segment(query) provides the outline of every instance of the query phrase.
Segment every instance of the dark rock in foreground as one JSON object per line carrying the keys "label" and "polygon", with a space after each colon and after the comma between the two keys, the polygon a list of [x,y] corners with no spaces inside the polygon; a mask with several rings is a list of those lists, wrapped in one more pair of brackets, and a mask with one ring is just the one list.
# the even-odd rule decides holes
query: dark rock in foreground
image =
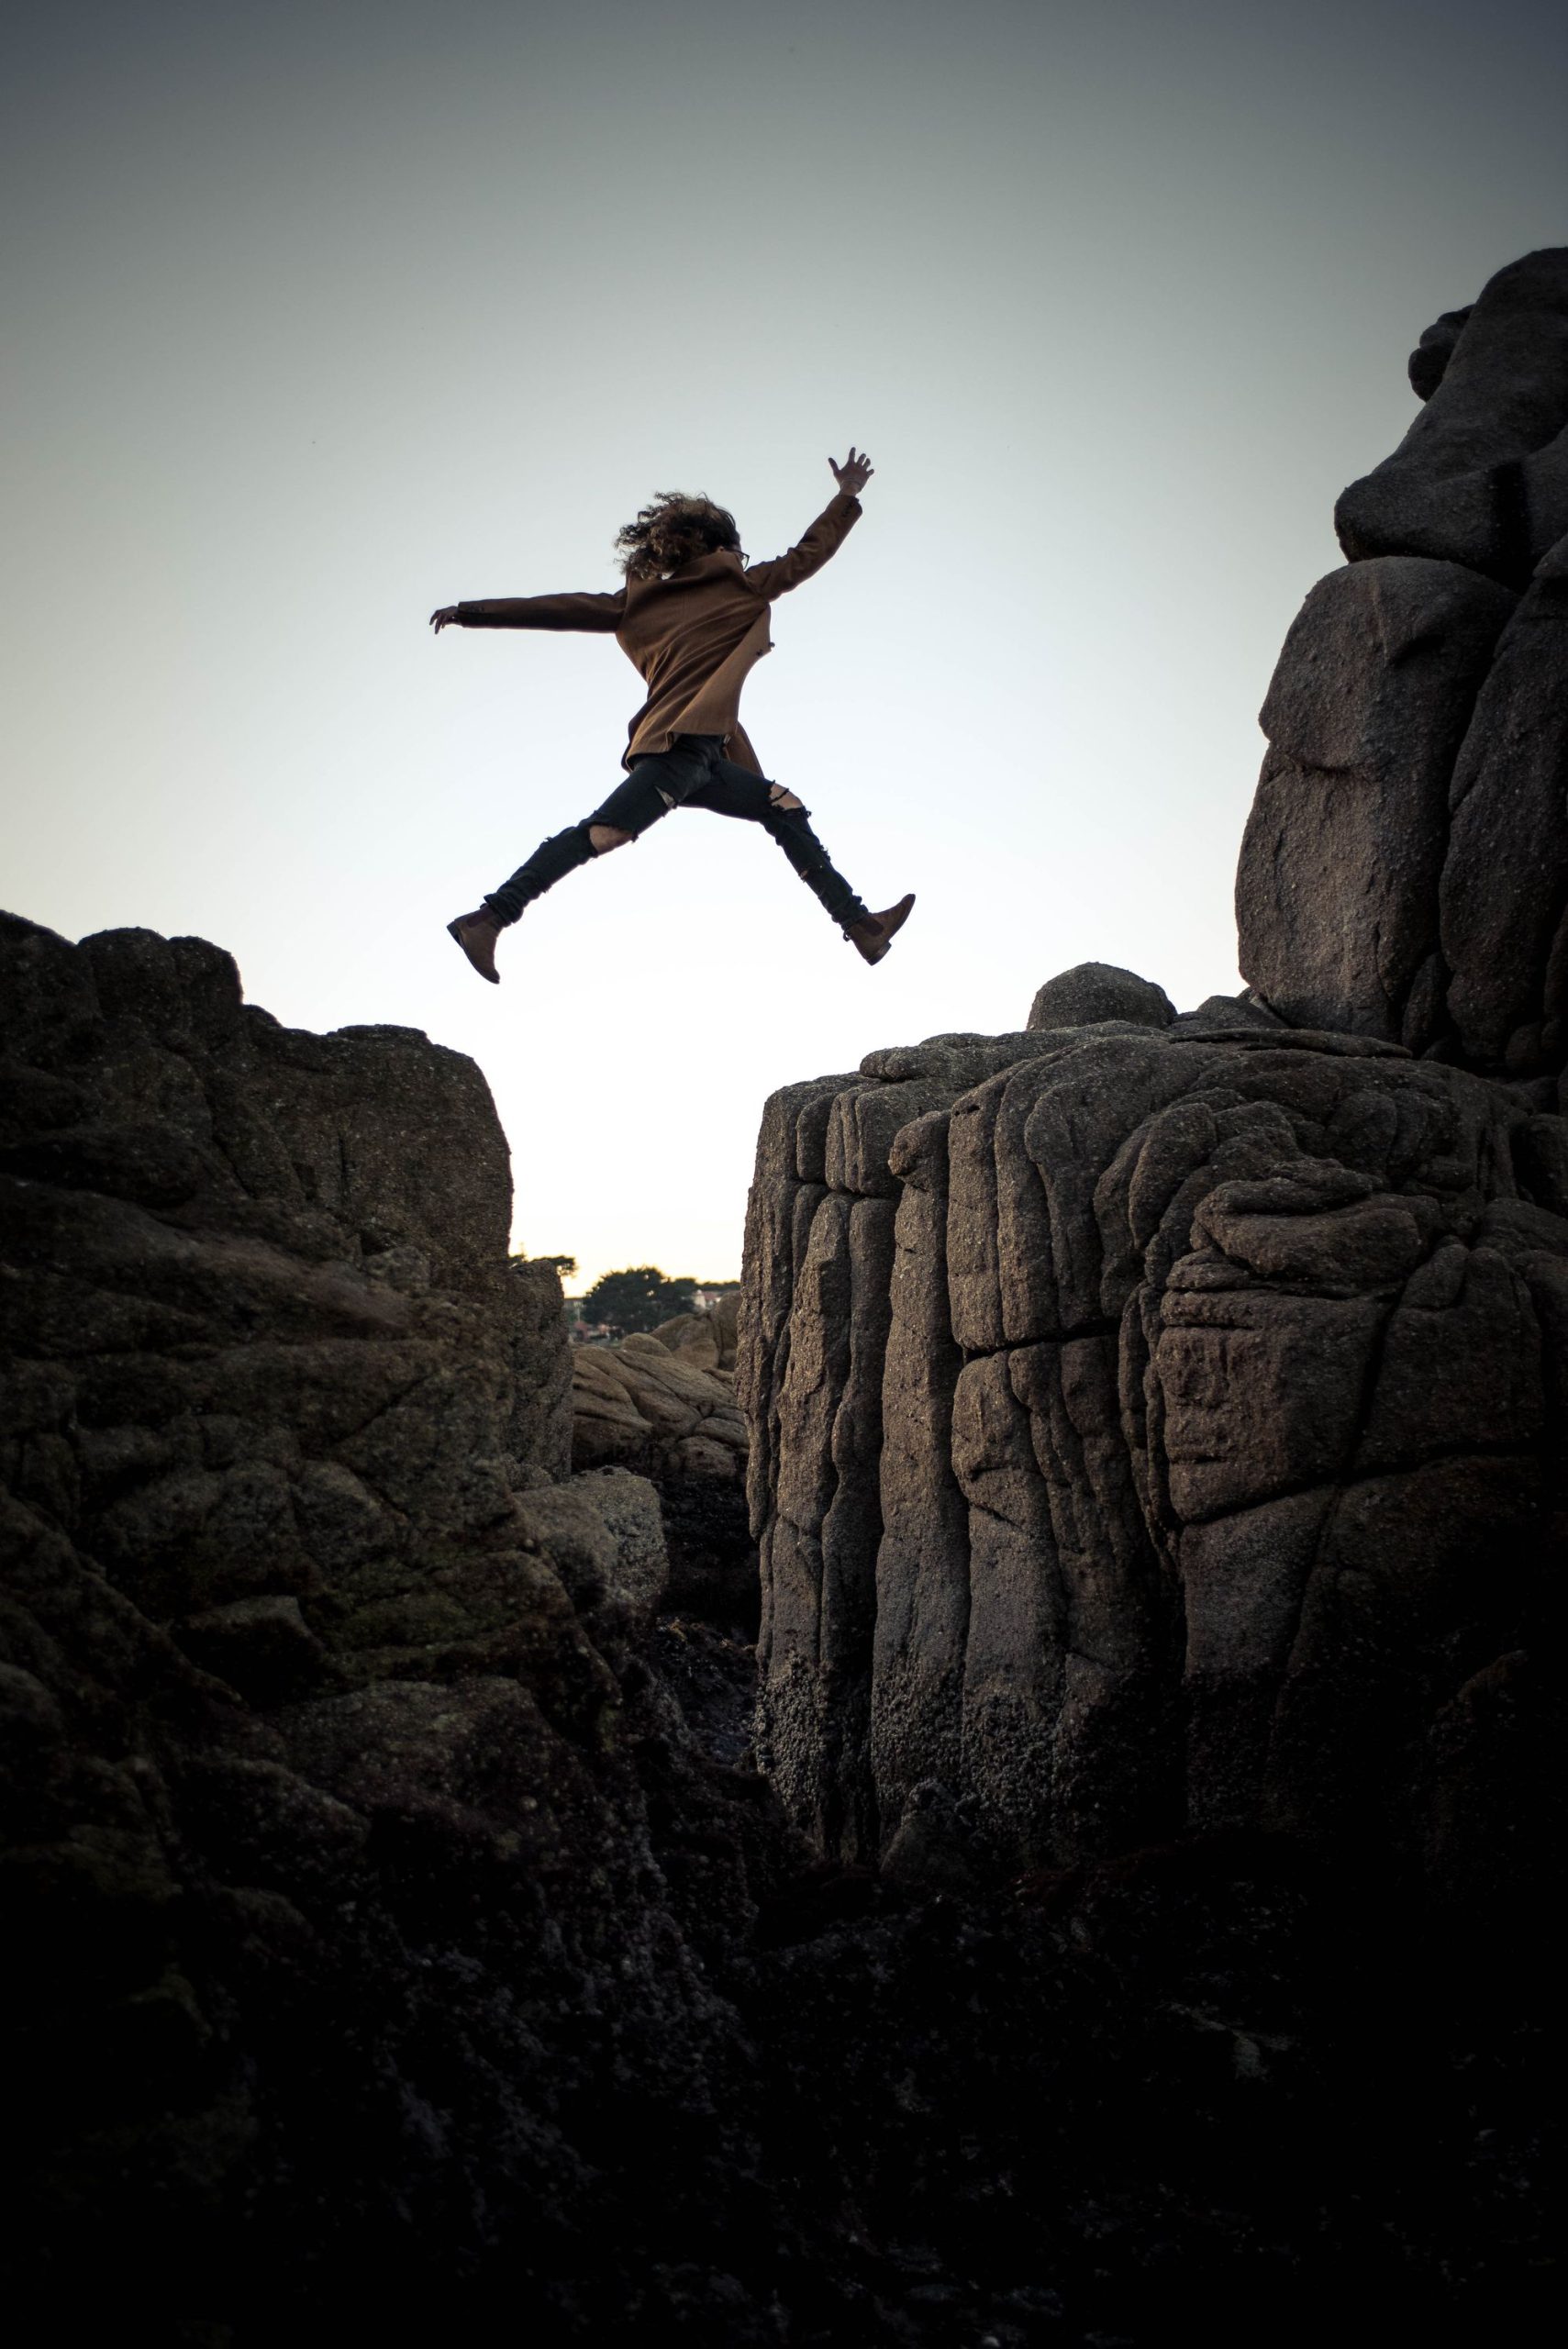
{"label": "dark rock in foreground", "polygon": [[[752,1653],[694,1614],[658,1612],[666,1568],[653,1488],[628,1474],[563,1476],[563,1339],[553,1282],[507,1272],[506,1154],[477,1072],[406,1031],[302,1038],[242,1008],[227,957],[137,933],[75,947],[16,920],[0,929],[6,1049],[4,1720],[7,1950],[22,1972],[7,2011],[7,2278],[61,2331],[152,2307],[171,2336],[224,2349],[361,2330],[567,2342],[950,2344],[1256,2338],[1355,2282],[1363,2310],[1507,2314],[1498,2245],[1523,2275],[1538,2254],[1535,1999],[1471,1787],[1533,1733],[1529,1667],[1517,1656],[1473,1678],[1444,1719],[1443,1833],[1469,1838],[1488,1939],[1449,1908],[1435,1947],[1398,1879],[1340,1871],[1298,1838],[1208,1833],[1080,1871],[995,1883],[971,1801],[924,1790],[885,1877],[805,1852],[749,1757]],[[861,1179],[882,1185],[868,1141],[899,1104],[1018,1059],[1018,1041],[955,1040],[895,1056],[853,1140]],[[723,1595],[720,1524],[676,1524],[697,1599]],[[1184,1036],[1278,1029],[1256,1006],[1229,1005],[1178,1023]],[[1185,1049],[1131,1021],[1109,1034],[1140,1053]]]}
{"label": "dark rock in foreground", "polygon": [[[595,2296],[581,2240],[591,2207],[621,2208],[629,2131],[684,2139],[738,2052],[738,2023],[710,1986],[650,1828],[647,1779],[657,1778],[669,1845],[695,1833],[705,1854],[686,1868],[707,1935],[737,1932],[753,1907],[743,1855],[757,1840],[757,1781],[707,1762],[638,1653],[668,1577],[656,1493],[614,1469],[567,1480],[569,1352],[556,1275],[507,1265],[507,1151],[478,1071],[406,1030],[297,1035],[241,1003],[233,963],[203,942],[116,932],[76,946],[9,917],[0,926],[6,1050],[0,1330],[6,1351],[0,1701],[8,1749],[5,1875],[14,1987],[8,2128],[29,2173],[7,2208],[8,2232],[67,2289],[82,2213],[118,2287],[201,2314],[274,2289],[284,2301],[364,2259],[455,2280],[497,2242],[521,2243],[562,2323]],[[663,2210],[708,2191],[727,2144],[722,2128]]]}

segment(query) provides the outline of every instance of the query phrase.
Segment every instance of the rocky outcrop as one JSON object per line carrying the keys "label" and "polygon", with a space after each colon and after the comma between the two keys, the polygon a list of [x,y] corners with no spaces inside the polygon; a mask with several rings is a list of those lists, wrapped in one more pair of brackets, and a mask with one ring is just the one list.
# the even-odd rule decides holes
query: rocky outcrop
{"label": "rocky outcrop", "polygon": [[[7,1764],[2,1851],[12,1977],[6,2062],[13,2147],[26,2146],[28,2178],[7,2199],[7,2233],[65,2289],[85,2230],[114,2288],[191,2311],[310,2303],[317,2279],[375,2270],[392,2290],[511,2258],[522,2301],[572,2330],[599,2290],[602,2324],[626,2299],[578,2240],[591,2221],[636,2238],[633,2145],[705,2105],[739,2041],[699,1954],[753,1913],[744,1854],[757,1843],[757,1781],[706,1762],[658,1679],[638,1659],[669,1574],[656,1493],[617,1469],[568,1477],[568,1346],[554,1273],[507,1266],[507,1150],[477,1069],[404,1029],[299,1035],[242,1003],[232,961],[204,942],[118,931],[76,945],[12,917],[0,921],[4,1064],[0,1707]],[[674,2196],[713,2197],[728,2154],[716,2142]]]}
{"label": "rocky outcrop", "polygon": [[1352,562],[1396,554],[1446,561],[1521,589],[1542,557],[1568,533],[1568,248],[1532,252],[1496,273],[1470,308],[1447,314],[1423,334],[1409,364],[1412,386],[1425,404],[1397,451],[1341,495],[1334,517],[1341,546]]}
{"label": "rocky outcrop", "polygon": [[[946,2343],[1097,2338],[1252,2337],[1349,2265],[1403,2317],[1436,2275],[1498,2317],[1496,2209],[1524,2273],[1543,2250],[1530,2196],[1540,2148],[1518,2118],[1540,2052],[1518,1925],[1495,1927],[1507,1995],[1484,1991],[1451,1928],[1429,1947],[1370,1871],[1326,1905],[1318,1856],[1240,1834],[1012,1883],[993,1864],[1006,1781],[917,1782],[877,1875],[797,1848],[746,1751],[751,1651],[707,1622],[653,1608],[680,1591],[651,1486],[613,1467],[562,1479],[560,1317],[552,1280],[506,1270],[506,1162],[478,1073],[406,1030],[309,1039],[244,1008],[227,957],[139,933],[77,947],[11,921],[0,926],[7,1051],[0,1727],[7,1757],[0,1854],[9,1953],[7,2279],[26,2303],[112,2325],[139,2301],[182,2336],[245,2344],[350,2319],[401,2337],[411,2322],[487,2338],[498,2307],[534,2341]],[[825,1423],[810,1378],[848,1373],[821,1475],[836,1486],[824,1658],[848,1693],[875,1495],[873,1364],[885,1360],[901,1470],[886,1536],[928,1567],[905,1635],[905,1706],[877,1718],[878,1752],[914,1773],[920,1687],[963,1628],[951,1559],[972,1522],[999,1568],[979,1698],[1029,1765],[1038,1733],[996,1641],[1004,1607],[1030,1605],[1005,1512],[1038,1512],[982,1391],[951,1456],[940,1445],[965,1367],[939,1273],[948,1197],[985,1199],[984,1149],[954,1142],[957,1093],[1079,1065],[1056,1111],[1098,1152],[1115,1053],[1165,1108],[1159,1072],[1245,1046],[1268,1062],[1279,1025],[1243,1003],[1154,1024],[1135,985],[1109,1025],[938,1041],[771,1107],[780,1179],[752,1202],[764,1231],[784,1235],[836,1193],[810,1276],[851,1320],[820,1334],[791,1303],[794,1258],[766,1255],[796,1364],[767,1442]],[[1431,1745],[1429,1836],[1462,1859],[1490,1924],[1514,1869],[1486,1792],[1534,1753],[1530,1663],[1510,1651],[1459,1689]],[[1072,1424],[1095,1425],[1095,1337],[1005,1350],[1034,1409],[1055,1358]],[[1127,1193],[1140,1218],[1182,1155],[1231,1174],[1236,1119],[1208,1100],[1218,1141],[1181,1126]],[[982,1207],[951,1227],[972,1315],[1013,1314],[1019,1271],[986,1272]],[[1134,1624],[1161,1555],[1151,1536],[1106,1589]],[[1114,1445],[1084,1442],[1096,1492],[1125,1493]],[[1070,1236],[1085,1170],[1051,1146]],[[1371,1048],[1346,1066],[1460,1085]],[[1083,1786],[1117,1784],[1081,1739]],[[687,1476],[663,1492],[714,1496],[734,1487]],[[1245,1201],[1220,1233],[1240,1261]],[[1381,1231],[1381,1196],[1347,1201]]]}
{"label": "rocky outcrop", "polygon": [[1267,1821],[1324,1831],[1368,1821],[1418,1841],[1429,1799],[1422,1742],[1472,1675],[1522,1642],[1561,1531],[1568,1364],[1568,1129],[1506,1089],[1365,1039],[1289,1030],[1241,1004],[1149,1030],[1111,1022],[1011,1039],[994,1074],[984,1045],[872,1056],[861,1076],[775,1098],[763,1128],[748,1242],[747,1397],[755,1428],[752,1495],[764,1568],[763,1698],[767,1763],[797,1820],[823,1847],[870,1857],[897,1836],[922,1786],[944,1787],[993,1854],[1010,1864],[1062,1864],[1194,1826]]}
{"label": "rocky outcrop", "polygon": [[[1424,1051],[1446,1032],[1446,982],[1440,943],[1440,898],[1449,850],[1452,778],[1480,692],[1517,601],[1504,587],[1454,564],[1399,556],[1358,564],[1330,574],[1312,591],[1288,638],[1260,718],[1271,744],[1245,836],[1236,892],[1243,971],[1259,994],[1292,1022],[1351,1030]],[[1352,896],[1344,885],[1352,873],[1363,885]]]}
{"label": "rocky outcrop", "polygon": [[688,1476],[737,1484],[744,1478],[748,1433],[734,1396],[733,1375],[694,1365],[688,1353],[672,1352],[655,1334],[634,1335],[612,1345],[584,1343],[573,1351],[573,1459],[579,1467],[616,1463],[656,1477]]}
{"label": "rocky outcrop", "polygon": [[[2,920],[0,1674],[9,2001],[7,2282],[57,2330],[155,2305],[172,2332],[226,2349],[341,2325],[559,2342],[999,2343],[1267,2339],[1296,2328],[1530,2338],[1551,2149],[1540,2098],[1562,1700],[1549,1608],[1560,1575],[1568,1391],[1568,1131],[1556,1111],[1554,561],[1493,562],[1467,486],[1463,531],[1418,544],[1401,514],[1442,518],[1428,458],[1462,476],[1490,425],[1460,417],[1361,506],[1355,564],[1312,598],[1270,699],[1276,734],[1250,842],[1249,990],[1184,1014],[1133,973],[1088,964],[1046,984],[1018,1032],[942,1035],[776,1095],[763,1115],[736,1360],[768,1596],[757,1773],[736,1483],[675,1457],[729,1409],[723,1331],[683,1321],[617,1354],[598,1438],[660,1469],[568,1468],[568,1370],[554,1279],[506,1266],[506,1154],[479,1073],[406,1030],[298,1036],[241,1003],[233,965],[212,947],[128,931],[73,946]],[[1507,309],[1488,298],[1422,337],[1419,389],[1456,384]],[[1518,352],[1523,442],[1544,450],[1535,347]],[[1547,465],[1523,473],[1530,532],[1551,527]]]}
{"label": "rocky outcrop", "polygon": [[1150,983],[1092,964],[1047,983],[1019,1035],[939,1038],[774,1097],[763,1116],[749,1225],[740,1389],[754,1428],[750,1491],[764,1574],[762,1750],[790,1811],[820,1848],[954,1884],[987,1866],[1062,1865],[1178,1833],[1249,1828],[1371,1842],[1452,1887],[1481,1848],[1518,1853],[1534,1731],[1488,1744],[1481,1691],[1507,1687],[1510,1719],[1537,1720],[1543,1612],[1563,1536],[1568,1396],[1568,1127],[1561,1114],[1568,958],[1562,433],[1568,419],[1568,255],[1523,261],[1423,339],[1412,376],[1430,404],[1398,454],[1340,501],[1348,566],[1315,587],[1289,636],[1262,713],[1269,746],[1237,879],[1245,996],[1180,1018]]}
{"label": "rocky outcrop", "polygon": [[713,1306],[678,1316],[658,1327],[652,1333],[667,1350],[677,1354],[687,1366],[732,1375],[736,1365],[738,1337],[739,1291],[720,1297]]}
{"label": "rocky outcrop", "polygon": [[651,1479],[660,1494],[669,1565],[669,1607],[754,1637],[757,1620],[757,1565],[748,1530],[744,1488],[749,1437],[735,1393],[736,1299],[727,1299],[709,1310],[679,1317],[650,1334],[631,1336],[615,1345],[583,1344],[573,1349],[573,1458],[579,1470],[615,1464]]}
{"label": "rocky outcrop", "polygon": [[1558,1079],[1568,1052],[1568,807],[1562,784],[1568,744],[1562,683],[1568,662],[1568,250],[1536,253],[1498,273],[1471,310],[1440,320],[1411,359],[1412,380],[1429,400],[1399,451],[1340,501],[1340,535],[1351,563],[1314,588],[1288,637],[1261,718],[1270,745],[1242,848],[1236,892],[1241,968],[1257,995],[1286,1019],[1400,1041],[1418,1053],[1515,1079]]}

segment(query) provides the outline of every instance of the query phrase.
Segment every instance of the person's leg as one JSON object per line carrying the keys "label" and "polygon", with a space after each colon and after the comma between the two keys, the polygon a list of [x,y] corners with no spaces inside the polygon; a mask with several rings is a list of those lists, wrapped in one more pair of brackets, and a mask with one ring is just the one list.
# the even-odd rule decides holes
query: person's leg
{"label": "person's leg", "polygon": [[672,797],[659,788],[657,777],[665,761],[651,757],[637,760],[633,770],[588,818],[543,841],[528,860],[472,913],[459,917],[448,925],[449,931],[481,974],[498,984],[494,957],[500,930],[517,921],[526,908],[557,882],[593,859],[636,840],[668,812]]}
{"label": "person's leg", "polygon": [[686,803],[721,815],[759,823],[781,848],[795,871],[848,936],[856,923],[869,918],[865,905],[837,869],[809,823],[809,812],[795,794],[730,761],[719,758],[710,763],[710,778]]}
{"label": "person's leg", "polygon": [[484,900],[503,928],[517,921],[525,908],[561,879],[592,860],[638,838],[668,812],[666,802],[648,771],[654,762],[639,762],[638,770],[626,777],[588,818],[543,841],[529,859]]}

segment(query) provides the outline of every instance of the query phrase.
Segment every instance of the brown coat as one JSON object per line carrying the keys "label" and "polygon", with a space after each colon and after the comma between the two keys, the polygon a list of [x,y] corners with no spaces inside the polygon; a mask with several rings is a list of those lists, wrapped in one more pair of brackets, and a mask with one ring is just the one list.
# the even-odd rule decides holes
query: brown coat
{"label": "brown coat", "polygon": [[692,560],[668,577],[628,581],[617,594],[575,593],[460,602],[456,617],[462,626],[612,632],[646,683],[647,698],[631,721],[623,764],[638,755],[666,751],[679,733],[720,735],[735,761],[760,774],[762,770],[738,718],[740,691],[753,662],[771,650],[769,605],[817,572],[836,551],[862,512],[858,499],[837,494],[795,547],[778,560],[746,565],[739,552],[723,551]]}

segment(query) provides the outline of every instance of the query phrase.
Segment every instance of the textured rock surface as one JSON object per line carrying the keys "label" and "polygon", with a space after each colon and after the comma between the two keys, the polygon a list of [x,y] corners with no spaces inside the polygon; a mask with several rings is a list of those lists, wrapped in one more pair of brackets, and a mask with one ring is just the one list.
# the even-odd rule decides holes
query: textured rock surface
{"label": "textured rock surface", "polygon": [[669,1560],[669,1605],[754,1637],[757,1620],[757,1564],[749,1534],[744,1489],[749,1433],[735,1396],[734,1302],[711,1313],[683,1316],[657,1331],[609,1345],[584,1344],[573,1348],[573,1458],[580,1469],[614,1464],[651,1479],[660,1494]]}
{"label": "textured rock surface", "polygon": [[659,1478],[682,1475],[738,1484],[744,1479],[748,1432],[735,1399],[733,1372],[697,1366],[698,1346],[676,1353],[651,1333],[630,1337],[613,1345],[582,1344],[573,1349],[573,1460],[581,1467],[616,1463]]}
{"label": "textured rock surface", "polygon": [[[1496,1937],[1496,1967],[1448,1919],[1432,1943],[1387,1905],[1385,1874],[1323,1888],[1311,1852],[1223,1834],[1066,1876],[997,1886],[986,1803],[918,1780],[884,1875],[807,1860],[747,1759],[751,1652],[703,1622],[653,1609],[671,1591],[653,1490],[614,1468],[561,1480],[563,1381],[555,1284],[506,1271],[506,1160],[477,1073],[409,1033],[295,1037],[239,1005],[231,964],[210,949],[134,935],[76,948],[14,921],[0,930],[7,1048],[4,1581],[0,1615],[10,2143],[6,2277],[18,2299],[112,2326],[139,2301],[176,2336],[238,2349],[349,2321],[489,2339],[497,2319],[540,2343],[1019,2343],[1267,2335],[1354,2262],[1362,2307],[1503,2319],[1498,2246],[1520,2275],[1542,2254],[1530,2182],[1544,2164],[1528,2093],[1539,2064],[1510,1854],[1491,1831],[1498,1775],[1544,1787],[1529,1660],[1513,1652],[1469,1680],[1441,1714],[1427,1818]],[[891,1216],[899,1442],[930,1502],[901,1532],[931,1564],[912,1648],[928,1668],[965,1493],[935,1443],[962,1365],[937,1276],[951,1097],[1030,1056],[1119,1047],[1140,1064],[1176,1046],[1129,1022],[1081,1034],[956,1039],[884,1056],[839,1116],[831,1164],[876,1187],[841,1201],[861,1320],[818,1353],[856,1371],[854,1419],[840,1418],[840,1634],[863,1617],[875,1299]],[[783,1231],[822,1201],[836,1080],[770,1108],[770,1137],[799,1145],[763,1219]],[[1173,1026],[1192,1052],[1278,1032],[1258,1007],[1219,1000]],[[959,1472],[1027,1520],[981,1441]],[[918,1112],[884,1174],[874,1141],[907,1102]]]}
{"label": "textured rock surface", "polygon": [[[1318,596],[1274,691],[1281,763],[1252,939],[1283,923],[1272,985],[1181,1015],[1135,974],[1088,965],[1047,985],[1019,1033],[941,1036],[774,1097],[761,1134],[737,1368],[755,1420],[748,1474],[768,1557],[762,1743],[811,1855],[750,1763],[751,1647],[729,1603],[745,1566],[722,1477],[566,1472],[567,1382],[555,1283],[506,1271],[506,1159],[478,1072],[406,1030],[294,1036],[240,1004],[231,963],[203,944],[127,933],[71,947],[19,921],[0,925],[5,1052],[0,1697],[10,2140],[6,2281],[56,2329],[152,2305],[171,2335],[228,2349],[349,2325],[555,2343],[1144,2344],[1324,2335],[1534,2338],[1553,2145],[1541,2118],[1551,1853],[1561,1840],[1562,1679],[1547,1607],[1561,1581],[1568,1283],[1568,1134],[1550,1108],[1559,995],[1554,566],[1495,578],[1458,542],[1394,547]],[[1429,394],[1467,348],[1468,312],[1425,335],[1412,374]],[[1314,866],[1289,789],[1335,842]],[[665,1332],[662,1376],[710,1366]],[[1503,597],[1504,625],[1484,674],[1474,634]]]}
{"label": "textured rock surface", "polygon": [[1411,361],[1413,383],[1431,397],[1398,451],[1340,500],[1340,536],[1352,564],[1318,584],[1289,634],[1261,717],[1270,744],[1240,857],[1236,891],[1241,967],[1255,992],[1284,1019],[1399,1041],[1416,1052],[1512,1078],[1558,1080],[1568,1054],[1568,250],[1536,253],[1494,278],[1473,309],[1440,319]]}
{"label": "textured rock surface", "polygon": [[1441,882],[1440,938],[1448,971],[1447,1007],[1457,1051],[1473,1064],[1523,1071],[1561,1067],[1568,1050],[1568,539],[1544,557],[1500,639],[1451,778],[1450,845]]}
{"label": "textured rock surface", "polygon": [[1496,583],[1451,563],[1391,556],[1331,573],[1313,590],[1290,632],[1260,718],[1270,745],[1244,838],[1236,888],[1245,975],[1274,1009],[1295,1024],[1342,1028],[1424,1049],[1444,1030],[1443,968],[1439,952],[1440,885],[1449,847],[1451,788],[1475,702],[1517,600]]}
{"label": "textured rock surface", "polygon": [[1340,497],[1335,518],[1340,543],[1352,561],[1397,553],[1452,562],[1520,588],[1540,559],[1568,530],[1568,249],[1554,248],[1529,254],[1496,273],[1470,309],[1440,319],[1411,361],[1412,384],[1427,402],[1396,451]]}
{"label": "textured rock surface", "polygon": [[735,1368],[738,1339],[739,1292],[722,1297],[712,1307],[679,1316],[659,1326],[651,1334],[690,1367],[711,1370],[732,1375]]}
{"label": "textured rock surface", "polygon": [[946,1081],[915,1075],[924,1052],[871,1057],[895,1073],[793,1088],[766,1111],[751,1203],[742,1356],[753,1429],[752,1499],[763,1564],[763,1754],[793,1815],[822,1848],[864,1860],[901,1840],[917,1788],[943,1788],[996,1861],[1062,1865],[1194,1826],[1261,1824],[1419,1842],[1434,1724],[1475,1675],[1529,1641],[1562,1540],[1568,1338],[1568,1127],[1511,1090],[1367,1039],[1247,1023],[1240,1005],[1228,1030],[1215,1007],[1154,1032],[1121,1023],[1028,1038],[1032,1052],[966,1086],[951,1042],[932,1052]]}
{"label": "textured rock surface", "polygon": [[[9,2125],[28,2173],[7,2204],[8,2236],[69,2288],[85,2229],[99,2274],[188,2316],[311,2299],[319,2279],[379,2275],[391,2290],[510,2259],[522,2305],[601,2329],[626,2306],[625,2267],[587,2256],[583,2230],[605,2224],[636,2264],[638,2142],[678,2143],[738,2054],[737,2022],[706,1978],[700,1947],[742,1926],[773,1865],[758,1842],[757,1783],[706,1758],[638,1654],[669,1575],[656,1494],[618,1469],[565,1476],[569,1364],[556,1277],[507,1267],[507,1151],[477,1070],[406,1030],[300,1036],[242,1004],[232,962],[203,942],[116,932],[76,946],[10,917],[0,925],[5,1040],[0,1709],[7,1762],[2,1854],[14,1993],[7,2011]],[[660,2210],[717,2196],[734,2149],[717,2121]]]}
{"label": "textured rock surface", "polygon": [[[1284,650],[1263,715],[1271,743],[1238,877],[1244,995],[1183,1014],[1134,975],[1087,965],[1042,987],[1021,1035],[940,1037],[776,1095],[764,1110],[750,1208],[738,1385],[753,1429],[749,1486],[763,1569],[759,1755],[815,1848],[921,1919],[840,1932],[837,1971],[803,1970],[801,2011],[842,2056],[811,2111],[825,2138],[851,2092],[878,2148],[900,2138],[889,2108],[917,2109],[944,2143],[1010,2147],[1005,2192],[1038,2214],[1073,2203],[1078,2167],[1037,2153],[1055,2110],[1117,2132],[1122,2062],[1141,2080],[1132,2136],[1188,2104],[1166,2065],[1279,2086],[1303,2049],[1295,2196],[1362,2164],[1391,2117],[1406,2145],[1354,2194],[1407,2248],[1395,2297],[1453,2318],[1478,2234],[1497,2247],[1489,2273],[1526,2275],[1534,2195],[1522,2165],[1497,2197],[1482,2146],[1545,2143],[1528,2069],[1555,2002],[1531,1965],[1563,1735],[1556,1608],[1568,1514],[1568,1125],[1560,1114],[1568,969],[1562,428],[1568,420],[1568,255],[1522,262],[1422,338],[1411,378],[1430,405],[1399,452],[1340,503],[1348,567],[1314,589]],[[1511,2076],[1510,2121],[1480,2128],[1460,2187],[1437,2176],[1462,2134],[1425,2097],[1455,2061],[1441,2014],[1463,2012],[1482,2039],[1518,2015],[1519,2061],[1476,2053],[1487,2099]],[[1173,2338],[1150,2256],[1151,2298],[1096,2322],[1025,2288],[984,2310],[995,2340]],[[999,1913],[1006,1886],[1054,1919],[1048,1943],[1094,1954],[1119,2013],[1107,2032],[1062,1978],[1033,1973],[1031,1927]],[[1244,2339],[1300,2319],[1315,2263],[1291,2268],[1290,2313],[1223,2321],[1225,2292],[1254,2254],[1232,2237],[1198,2330]],[[1259,2143],[1232,2121],[1206,2141],[1234,2158],[1199,2198],[1258,2213]],[[1405,2164],[1473,2249],[1418,2248],[1389,2184]],[[977,2194],[961,2156],[918,2183],[897,2167],[899,2227]],[[1105,2243],[1183,2198],[1147,2180],[1090,2196]],[[1382,2252],[1352,2250],[1330,2217],[1319,2253],[1364,2321]],[[1093,2050],[1080,2087],[1040,2066],[1082,2034]],[[946,2051],[947,2098],[908,2050]],[[976,2269],[1008,2229],[976,2223]],[[966,2095],[996,2065],[983,2119]],[[1516,2005],[1503,1948],[1525,1967]]]}
{"label": "textured rock surface", "polygon": [[1078,965],[1048,982],[1038,990],[1026,1025],[1029,1030],[1055,1030],[1088,1023],[1121,1019],[1153,1028],[1166,1027],[1175,1017],[1174,1008],[1162,988],[1119,966],[1093,963]]}

